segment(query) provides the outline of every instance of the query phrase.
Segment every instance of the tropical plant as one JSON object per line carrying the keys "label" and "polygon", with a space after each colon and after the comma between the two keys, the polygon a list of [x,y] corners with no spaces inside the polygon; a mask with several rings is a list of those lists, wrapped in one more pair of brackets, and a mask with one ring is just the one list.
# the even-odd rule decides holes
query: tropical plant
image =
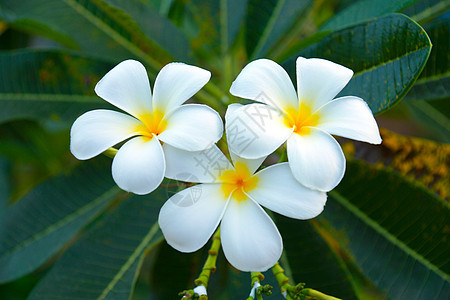
{"label": "tropical plant", "polygon": [[[273,286],[271,299],[281,298],[281,289],[288,289],[288,297],[299,299],[332,299],[323,294],[345,299],[448,299],[450,295],[449,176],[450,138],[449,105],[450,67],[450,2],[446,0],[343,0],[339,1],[309,0],[151,0],[0,0],[0,251],[0,299],[175,299],[180,291],[192,289],[208,256],[210,244],[195,253],[182,254],[166,245],[158,225],[158,213],[164,202],[184,184],[166,179],[158,189],[145,197],[122,192],[111,178],[111,159],[103,155],[81,163],[69,153],[69,133],[71,125],[80,114],[95,108],[113,108],[94,94],[94,86],[106,72],[123,60],[132,58],[145,64],[152,85],[159,70],[169,62],[180,61],[212,71],[211,81],[192,99],[213,107],[223,118],[228,104],[245,101],[231,95],[228,88],[247,62],[264,57],[281,63],[295,83],[295,62],[298,56],[323,58],[353,69],[354,77],[339,95],[354,95],[366,100],[381,127],[398,129],[398,123],[416,129],[411,135],[420,135],[423,139],[407,137],[382,129],[382,146],[371,146],[340,139],[347,158],[347,169],[343,181],[329,193],[324,212],[317,218],[307,221],[289,219],[277,214],[271,214],[283,237],[284,251],[279,265],[264,273],[264,281],[232,268],[219,251],[214,273],[207,280],[210,299],[240,299],[248,297],[253,280]],[[284,150],[280,149],[268,159],[278,161]],[[298,283],[300,294],[292,291]]]}

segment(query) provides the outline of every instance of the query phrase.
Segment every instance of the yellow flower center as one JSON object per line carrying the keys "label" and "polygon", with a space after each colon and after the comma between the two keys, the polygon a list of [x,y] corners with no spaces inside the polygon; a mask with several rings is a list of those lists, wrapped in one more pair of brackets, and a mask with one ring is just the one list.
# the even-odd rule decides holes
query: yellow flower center
{"label": "yellow flower center", "polygon": [[318,125],[319,121],[319,116],[316,112],[313,115],[311,107],[302,102],[299,109],[294,108],[290,108],[286,110],[286,116],[284,122],[289,128],[294,128],[294,132],[301,135],[305,135],[310,133],[309,127],[313,127]]}
{"label": "yellow flower center", "polygon": [[167,126],[167,122],[164,118],[164,114],[157,110],[154,110],[153,113],[149,113],[143,114],[138,116],[138,118],[143,124],[137,125],[136,131],[141,135],[147,137],[151,139],[154,135],[158,135],[165,130]]}
{"label": "yellow flower center", "polygon": [[222,190],[226,199],[233,193],[233,198],[239,201],[243,201],[247,199],[247,195],[245,193],[255,188],[258,181],[257,177],[252,175],[246,165],[240,162],[236,162],[235,166],[235,170],[228,170],[223,173],[219,178],[222,182]]}

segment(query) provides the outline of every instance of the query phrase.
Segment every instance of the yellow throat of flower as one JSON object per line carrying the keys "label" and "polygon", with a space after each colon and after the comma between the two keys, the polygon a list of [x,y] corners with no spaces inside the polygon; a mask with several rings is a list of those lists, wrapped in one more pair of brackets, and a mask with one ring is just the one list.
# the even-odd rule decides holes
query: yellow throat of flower
{"label": "yellow throat of flower", "polygon": [[144,114],[138,116],[138,118],[143,124],[137,125],[136,131],[141,135],[151,139],[155,134],[157,136],[165,130],[167,126],[167,122],[164,118],[164,114],[158,110],[154,110],[152,113],[148,113]]}
{"label": "yellow throat of flower", "polygon": [[316,112],[313,115],[311,107],[304,103],[301,103],[298,109],[294,108],[290,108],[286,109],[286,114],[284,122],[289,128],[293,128],[295,133],[303,135],[311,133],[309,127],[313,127],[318,125],[319,121],[319,116]]}
{"label": "yellow throat of flower", "polygon": [[249,170],[245,164],[240,162],[236,162],[235,166],[235,170],[228,170],[223,173],[219,179],[223,182],[222,185],[222,190],[226,199],[233,193],[233,198],[239,201],[243,201],[247,199],[247,195],[245,193],[255,188],[259,179],[255,176],[252,176]]}

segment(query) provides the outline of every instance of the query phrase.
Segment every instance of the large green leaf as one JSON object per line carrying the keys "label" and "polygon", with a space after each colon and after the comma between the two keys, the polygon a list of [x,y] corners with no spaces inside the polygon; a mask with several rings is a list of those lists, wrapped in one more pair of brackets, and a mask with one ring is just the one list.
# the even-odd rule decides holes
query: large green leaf
{"label": "large green leaf", "polygon": [[338,96],[347,95],[359,96],[367,102],[374,113],[382,112],[400,100],[412,86],[422,70],[428,58],[431,48],[431,43],[425,31],[413,21],[407,17],[399,14],[390,15],[349,27],[329,34],[319,42],[300,51],[287,60],[283,64],[293,78],[295,78],[295,61],[298,56],[324,58],[351,68],[354,72],[353,78]]}
{"label": "large green leaf", "polygon": [[312,0],[273,0],[267,1],[249,0],[248,7],[248,13],[246,21],[246,35],[247,51],[248,55],[251,60],[262,57],[275,45],[279,42],[280,38],[299,20],[311,4]]}
{"label": "large green leaf", "polygon": [[426,100],[445,99],[450,98],[450,19],[440,20],[426,26],[425,29],[429,36],[433,45],[430,56],[424,69],[418,80],[405,97],[406,100]]}
{"label": "large green leaf", "polygon": [[129,58],[136,58],[152,67],[153,72],[149,75],[154,78],[157,70],[172,59],[168,52],[179,59],[186,59],[188,51],[188,43],[182,32],[175,27],[168,19],[154,11],[151,6],[137,0],[130,1],[110,0],[106,1],[102,0],[89,1],[85,0],[32,0],[27,2],[10,0],[5,0],[0,5],[0,17],[6,21],[12,26],[36,34],[46,35],[65,45],[92,57],[117,62]]}
{"label": "large green leaf", "polygon": [[162,187],[148,196],[133,196],[127,199],[110,214],[99,221],[63,255],[49,272],[39,283],[32,292],[28,299],[129,299],[133,290],[136,278],[143,260],[143,256],[147,250],[155,246],[162,240],[162,235],[159,229],[157,221],[160,207],[165,197]]}
{"label": "large green leaf", "polygon": [[391,299],[447,299],[450,295],[450,263],[448,259],[450,248],[450,239],[447,227],[450,216],[449,204],[417,183],[406,179],[397,173],[374,167],[358,161],[349,161],[345,177],[335,191],[331,192],[326,208],[321,217],[339,232],[341,247],[347,250],[362,271],[380,290],[385,292]]}
{"label": "large green leaf", "polygon": [[0,270],[0,282],[11,281],[34,270],[55,254],[101,211],[107,206],[118,192],[118,189],[112,180],[110,172],[110,160],[105,158],[95,160],[90,163],[85,163],[67,175],[58,176],[38,186],[6,212],[5,221],[1,229],[0,250],[0,262],[2,266]]}
{"label": "large green leaf", "polygon": [[341,11],[323,25],[320,30],[324,31],[329,30],[335,30],[352,25],[356,23],[395,12],[399,12],[418,1],[418,0],[381,0],[376,1],[370,0],[362,0],[356,2],[348,7]]}
{"label": "large green leaf", "polygon": [[0,76],[2,80],[0,86],[0,122],[22,118],[45,119],[49,118],[71,122],[82,113],[92,108],[107,108],[111,106],[95,95],[93,90],[95,85],[106,72],[110,69],[112,65],[74,55],[67,54],[57,51],[26,50],[14,52],[6,52],[0,53]]}
{"label": "large green leaf", "polygon": [[281,261],[282,268],[290,269],[292,276],[296,283],[305,282],[307,286],[333,296],[344,299],[355,299],[356,296],[350,281],[349,275],[346,269],[342,267],[342,263],[332,250],[319,235],[311,222],[295,220],[276,215],[276,222],[281,234],[283,238],[284,248],[286,259]]}
{"label": "large green leaf", "polygon": [[0,156],[0,229],[3,225],[6,209],[8,205],[9,197],[10,193],[9,180],[9,174],[8,161],[4,158]]}
{"label": "large green leaf", "polygon": [[171,60],[171,57],[166,55],[162,50],[164,50],[171,54],[172,58],[186,62],[189,60],[190,52],[189,42],[183,32],[174,25],[165,17],[161,15],[151,7],[149,3],[137,0],[93,0],[101,9],[125,29],[131,35],[133,43],[157,60],[158,63],[163,65]]}
{"label": "large green leaf", "polygon": [[131,41],[116,30],[113,25],[104,14],[89,1],[85,0],[33,0],[25,1],[5,0],[0,3],[0,18],[4,20],[14,27],[25,30],[32,33],[48,36],[63,44],[98,58],[107,59],[114,61],[119,61],[139,54]]}
{"label": "large green leaf", "polygon": [[443,142],[450,142],[450,105],[449,107],[450,96],[450,19],[446,19],[436,21],[424,27],[432,40],[433,46],[430,56],[424,69],[419,78],[405,97],[405,100],[415,116],[426,126],[430,128],[436,134],[438,134]]}
{"label": "large green leaf", "polygon": [[217,0],[211,1],[197,0],[187,2],[186,8],[187,14],[195,24],[197,32],[192,38],[192,45],[195,49],[200,48],[213,51],[217,54],[225,54],[231,47],[236,37],[241,26],[246,11],[247,1],[233,0]]}
{"label": "large green leaf", "polygon": [[430,130],[433,137],[438,140],[445,143],[450,143],[450,121],[449,117],[450,107],[449,108],[450,99],[441,99],[443,100],[423,101],[412,101],[407,103],[410,110],[415,118],[419,120],[422,124]]}
{"label": "large green leaf", "polygon": [[450,10],[450,0],[421,0],[412,6],[401,12],[409,16],[414,20],[422,24],[431,21],[440,15]]}

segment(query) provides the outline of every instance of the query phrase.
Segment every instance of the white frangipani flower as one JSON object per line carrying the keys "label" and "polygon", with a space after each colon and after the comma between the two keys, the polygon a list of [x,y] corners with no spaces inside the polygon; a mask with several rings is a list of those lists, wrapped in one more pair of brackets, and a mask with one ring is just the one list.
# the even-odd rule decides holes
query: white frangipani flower
{"label": "white frangipani flower", "polygon": [[333,99],[345,86],[353,75],[353,70],[323,59],[299,57],[296,62],[297,74],[297,93],[286,71],[279,64],[267,59],[259,59],[248,64],[241,72],[231,86],[230,93],[236,96],[261,102],[243,106],[234,110],[226,123],[227,132],[234,131],[236,137],[229,142],[230,150],[247,159],[253,159],[266,156],[274,151],[286,141],[287,153],[290,169],[297,180],[305,186],[323,191],[330,191],[339,183],[345,173],[345,159],[341,147],[331,134],[375,144],[382,143],[377,125],[370,108],[361,98],[350,96]]}
{"label": "white frangipani flower", "polygon": [[152,192],[163,180],[166,167],[165,157],[161,142],[186,151],[198,151],[206,149],[219,140],[223,132],[222,120],[217,112],[205,105],[193,104],[181,105],[203,87],[210,80],[210,71],[182,63],[171,63],[162,68],[156,79],[152,96],[148,77],[144,66],[137,61],[127,60],[120,63],[105,75],[96,85],[95,92],[105,100],[129,114],[103,109],[90,111],[80,116],[74,123],[71,130],[71,152],[76,158],[84,160],[92,158],[119,143],[126,140],[115,156],[112,163],[112,175],[118,186],[124,190],[138,194],[146,194]]}
{"label": "white frangipani flower", "polygon": [[265,158],[250,160],[244,159],[231,153],[233,166],[220,150],[215,146],[206,151],[194,152],[186,152],[165,144],[163,145],[167,160],[166,177],[178,180],[202,183],[181,191],[170,198],[160,210],[159,224],[167,242],[176,249],[182,252],[193,252],[205,245],[220,223],[221,240],[224,253],[228,261],[236,268],[242,271],[265,271],[274,265],[280,258],[282,251],[282,239],[274,223],[261,206],[286,216],[298,219],[310,219],[321,213],[326,201],[326,193],[304,187],[293,177],[287,163],[273,165],[255,173]]}

